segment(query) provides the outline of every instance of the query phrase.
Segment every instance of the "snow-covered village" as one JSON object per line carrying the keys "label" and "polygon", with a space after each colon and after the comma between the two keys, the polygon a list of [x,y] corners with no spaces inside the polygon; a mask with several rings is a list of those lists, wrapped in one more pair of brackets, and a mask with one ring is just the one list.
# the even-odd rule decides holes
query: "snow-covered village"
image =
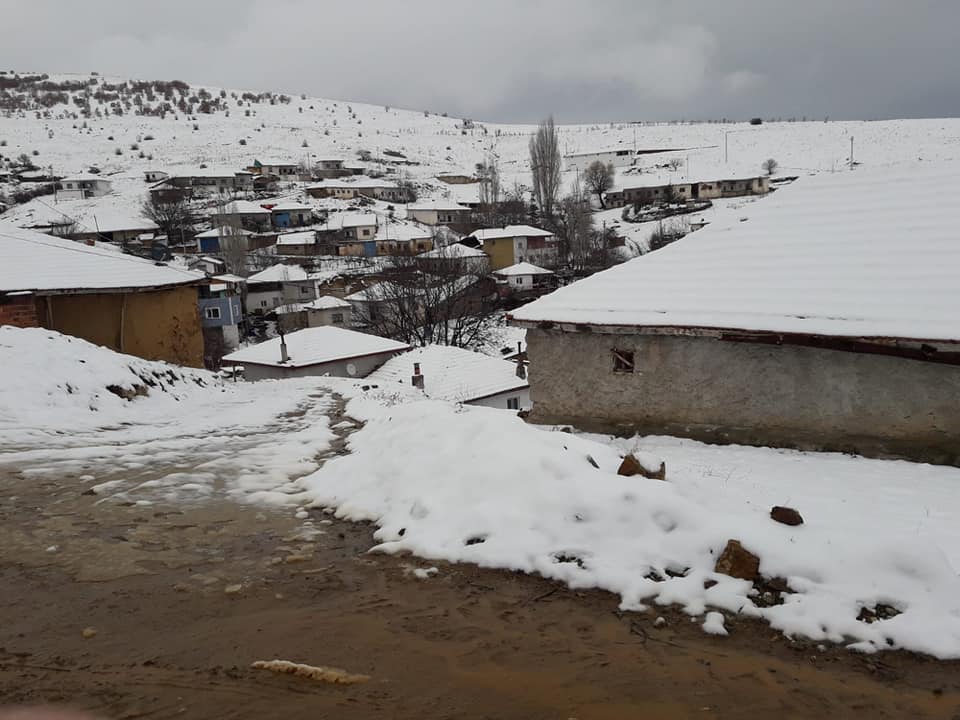
{"label": "snow-covered village", "polygon": [[[0,720],[179,718],[823,718],[956,718],[960,695],[960,235],[953,224],[960,184],[960,107],[938,99],[960,71],[936,52],[954,44],[960,13],[932,2],[861,7],[773,2],[762,10],[610,2],[557,14],[548,44],[532,6],[495,3],[489,18],[433,1],[381,12],[286,0],[273,4],[74,6],[2,1],[0,92]],[[850,48],[845,39],[868,13],[886,29]],[[588,62],[593,34],[610,45]]]}

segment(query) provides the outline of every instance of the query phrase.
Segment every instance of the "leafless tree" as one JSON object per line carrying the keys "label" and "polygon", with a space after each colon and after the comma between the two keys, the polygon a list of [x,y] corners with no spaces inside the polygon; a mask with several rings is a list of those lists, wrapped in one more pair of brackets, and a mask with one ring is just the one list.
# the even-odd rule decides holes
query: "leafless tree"
{"label": "leafless tree", "polygon": [[491,151],[483,162],[477,163],[476,168],[477,175],[480,180],[479,195],[482,213],[489,224],[495,224],[495,216],[497,212],[501,196],[500,175],[497,156]]}
{"label": "leafless tree", "polygon": [[143,202],[141,209],[142,216],[155,223],[166,235],[171,246],[177,243],[181,243],[188,238],[192,238],[194,227],[198,219],[190,203],[185,198],[169,202],[163,202],[151,196]]}
{"label": "leafless tree", "polygon": [[487,276],[487,269],[474,258],[462,258],[445,248],[438,248],[439,252],[428,258],[417,256],[400,256],[393,258],[391,266],[383,272],[382,281],[364,290],[366,300],[355,304],[355,320],[371,332],[415,345],[439,344],[461,347],[471,346],[484,339],[489,327],[489,319],[495,309],[495,290]]}
{"label": "leafless tree", "polygon": [[602,208],[606,207],[603,195],[606,191],[613,187],[614,177],[614,167],[612,163],[604,164],[602,161],[598,160],[590,164],[585,171],[584,182],[591,192],[596,194]]}
{"label": "leafless tree", "polygon": [[575,181],[571,187],[571,192],[561,200],[554,220],[554,229],[560,242],[561,264],[569,263],[576,269],[583,269],[592,249],[593,217],[581,187]]}
{"label": "leafless tree", "polygon": [[772,176],[776,172],[778,168],[778,162],[773,158],[769,158],[762,163],[762,169],[768,176]]}
{"label": "leafless tree", "polygon": [[667,163],[670,169],[676,171],[683,167],[684,163],[683,159],[677,158],[672,158]]}
{"label": "leafless tree", "polygon": [[549,218],[553,215],[561,180],[561,160],[558,134],[552,116],[539,125],[537,131],[530,140],[529,147],[534,193],[538,207],[544,217]]}

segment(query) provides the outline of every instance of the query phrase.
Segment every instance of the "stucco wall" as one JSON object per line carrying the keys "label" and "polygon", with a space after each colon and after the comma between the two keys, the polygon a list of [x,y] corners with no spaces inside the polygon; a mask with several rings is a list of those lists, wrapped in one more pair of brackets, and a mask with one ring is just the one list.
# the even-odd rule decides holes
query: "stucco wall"
{"label": "stucco wall", "polygon": [[[389,352],[365,357],[297,368],[289,368],[248,364],[244,366],[244,378],[250,381],[285,378],[319,376],[328,375],[332,377],[351,377],[362,378],[369,374],[379,367],[397,353]],[[351,375],[347,370],[348,363],[354,365],[356,372]]]}
{"label": "stucco wall", "polygon": [[120,294],[109,293],[47,296],[39,309],[41,324],[45,327],[119,351],[152,360],[162,360],[195,367],[203,366],[203,341],[199,317],[197,288],[188,286],[156,291]]}
{"label": "stucco wall", "polygon": [[529,388],[523,388],[523,389],[511,391],[472,401],[468,403],[469,405],[482,406],[501,409],[508,409],[507,400],[515,398],[519,400],[519,410],[529,410],[531,405]]}
{"label": "stucco wall", "polygon": [[[570,423],[587,430],[677,435],[710,441],[856,452],[872,456],[899,456],[937,463],[960,464],[960,367],[886,356],[802,347],[729,342],[709,338],[573,333],[532,329],[527,331],[533,422]],[[631,373],[613,372],[613,348],[634,352],[635,370]]]}

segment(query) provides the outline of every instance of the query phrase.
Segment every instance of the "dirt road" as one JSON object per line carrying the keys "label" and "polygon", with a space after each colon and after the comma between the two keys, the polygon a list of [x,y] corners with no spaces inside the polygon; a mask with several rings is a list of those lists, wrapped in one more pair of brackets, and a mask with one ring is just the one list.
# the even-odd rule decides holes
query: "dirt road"
{"label": "dirt road", "polygon": [[[369,555],[370,528],[332,521],[321,513],[297,521],[288,510],[272,511],[215,498],[189,507],[136,504],[81,494],[75,477],[39,481],[6,476],[0,522],[1,627],[0,692],[7,703],[64,702],[107,718],[507,718],[864,717],[958,717],[958,666],[902,655],[871,657],[789,642],[763,626],[730,620],[731,638],[709,638],[681,612],[663,612],[667,627],[654,628],[656,614],[618,615],[614,597],[598,592],[576,593],[534,577],[462,566],[436,565],[438,572],[422,580],[412,572],[431,565],[414,559]],[[276,658],[335,666],[372,676],[366,684],[339,687],[250,669],[251,662]]]}

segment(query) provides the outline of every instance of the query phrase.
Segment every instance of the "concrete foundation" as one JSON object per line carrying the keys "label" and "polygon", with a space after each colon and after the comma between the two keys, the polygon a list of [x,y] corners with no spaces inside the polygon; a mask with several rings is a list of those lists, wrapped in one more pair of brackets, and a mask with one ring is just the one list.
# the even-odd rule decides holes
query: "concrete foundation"
{"label": "concrete foundation", "polygon": [[[848,452],[877,457],[899,457],[941,464],[960,465],[960,366],[878,355],[788,345],[776,346],[718,340],[714,338],[659,335],[617,335],[532,329],[527,332],[532,402],[531,423],[569,423],[586,431],[675,435],[716,443],[733,443]],[[613,349],[633,354],[633,371],[615,371]]]}

